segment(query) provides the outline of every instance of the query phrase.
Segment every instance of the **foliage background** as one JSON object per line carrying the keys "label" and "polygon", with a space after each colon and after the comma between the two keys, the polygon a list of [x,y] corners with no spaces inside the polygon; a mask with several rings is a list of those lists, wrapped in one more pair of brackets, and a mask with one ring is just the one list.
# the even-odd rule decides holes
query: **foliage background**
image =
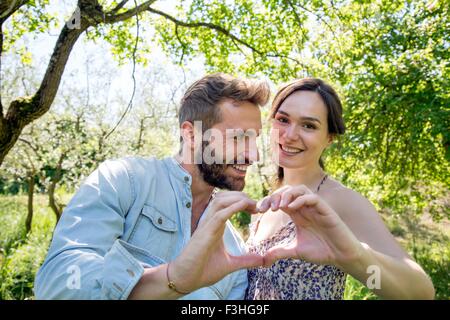
{"label": "foliage background", "polygon": [[[373,202],[393,234],[432,277],[439,299],[450,299],[449,195],[449,190],[450,21],[447,1],[363,1],[301,1],[272,0],[216,1],[193,0],[167,3],[155,1],[146,12],[114,24],[100,24],[87,28],[74,48],[49,112],[27,125],[0,168],[0,299],[27,299],[33,297],[32,289],[35,272],[44,259],[56,220],[79,184],[105,159],[131,155],[164,157],[172,154],[178,148],[177,107],[181,95],[190,83],[207,72],[221,71],[244,76],[267,79],[275,91],[283,83],[298,77],[311,76],[323,78],[337,89],[344,103],[347,133],[325,153],[326,171],[348,186],[361,193]],[[75,8],[75,1],[63,4],[44,0],[30,1],[2,24],[1,103],[8,107],[17,102],[30,101],[40,84],[51,53],[51,43]],[[265,134],[259,142],[264,161],[253,167],[245,191],[259,199],[270,191],[271,171]],[[346,299],[374,299],[373,295],[355,280],[347,280]],[[246,236],[249,216],[239,212],[232,220]],[[117,6],[118,1],[98,1],[105,12]],[[118,14],[133,7],[135,1],[128,1]]]}

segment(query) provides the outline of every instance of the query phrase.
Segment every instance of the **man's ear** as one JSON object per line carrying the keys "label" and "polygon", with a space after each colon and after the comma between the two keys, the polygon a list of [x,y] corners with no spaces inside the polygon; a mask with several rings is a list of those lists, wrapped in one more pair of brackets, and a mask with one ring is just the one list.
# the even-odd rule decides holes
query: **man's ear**
{"label": "man's ear", "polygon": [[180,128],[180,132],[183,139],[183,143],[191,149],[194,149],[194,141],[195,134],[194,127],[192,123],[188,121],[184,121],[181,125]]}

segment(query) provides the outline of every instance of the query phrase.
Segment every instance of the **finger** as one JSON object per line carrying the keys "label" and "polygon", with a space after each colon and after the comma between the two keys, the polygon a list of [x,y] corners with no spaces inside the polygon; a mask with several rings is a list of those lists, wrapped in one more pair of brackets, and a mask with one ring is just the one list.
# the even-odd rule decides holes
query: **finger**
{"label": "finger", "polygon": [[320,214],[325,215],[330,214],[330,210],[332,210],[325,202],[325,201],[318,196],[314,194],[307,194],[296,199],[288,205],[288,208],[294,210],[299,209],[306,206],[311,207],[315,207]]}
{"label": "finger", "polygon": [[286,246],[284,245],[280,245],[272,248],[268,250],[264,256],[264,261],[263,266],[268,267],[278,260],[282,259],[293,258],[297,258],[296,243],[297,242],[295,242]]}
{"label": "finger", "polygon": [[281,194],[273,194],[271,197],[271,210],[274,211],[278,210],[279,208],[280,203],[281,199]]}
{"label": "finger", "polygon": [[270,207],[270,196],[267,196],[258,202],[257,207],[259,212],[262,213],[266,212]]}
{"label": "finger", "polygon": [[283,186],[275,191],[270,195],[263,198],[258,204],[258,208],[260,213],[263,213],[270,209],[272,204],[272,200],[282,195],[282,194],[285,190],[290,188],[290,186]]}
{"label": "finger", "polygon": [[256,201],[249,199],[241,199],[240,201],[236,202],[225,208],[215,213],[211,220],[215,220],[215,227],[224,226],[227,220],[235,213],[241,211],[245,211],[252,214],[256,214]]}
{"label": "finger", "polygon": [[292,202],[288,205],[288,208],[293,209],[298,209],[304,206],[315,206],[318,202],[319,198],[315,195],[304,195],[298,197]]}
{"label": "finger", "polygon": [[237,256],[229,255],[230,263],[230,268],[234,271],[246,268],[246,269],[255,267],[262,266],[264,261],[263,256],[253,253],[251,254],[246,254],[239,256]]}
{"label": "finger", "polygon": [[257,202],[255,200],[251,199],[247,199],[247,201],[248,205],[242,210],[250,214],[259,214],[259,212],[257,208]]}
{"label": "finger", "polygon": [[214,208],[215,207],[216,211],[220,210],[229,206],[232,204],[244,199],[250,201],[248,202],[254,204],[254,210],[256,210],[256,206],[257,202],[254,200],[250,198],[244,193],[234,193],[236,194],[231,194],[222,196],[220,199],[216,199],[213,204]]}
{"label": "finger", "polygon": [[[299,185],[290,188],[284,191],[282,197],[282,201],[280,205],[281,207],[285,207],[296,198],[302,196],[306,194],[313,194],[311,190],[307,187],[304,185]],[[288,200],[291,199],[291,201]]]}
{"label": "finger", "polygon": [[295,198],[293,194],[291,192],[287,191],[281,195],[280,208],[286,208]]}
{"label": "finger", "polygon": [[220,191],[215,193],[215,198],[220,198],[232,196],[243,196],[247,197],[249,196],[245,193],[240,191]]}
{"label": "finger", "polygon": [[211,220],[211,218],[217,214],[217,212],[234,204],[244,199],[247,201],[248,199],[248,209],[249,213],[257,213],[256,204],[257,204],[255,200],[249,198],[244,194],[236,194],[232,195],[221,195],[220,198],[212,200],[215,201],[211,203],[205,213],[203,218],[201,219],[201,223],[199,223],[199,226],[204,225],[207,221]]}

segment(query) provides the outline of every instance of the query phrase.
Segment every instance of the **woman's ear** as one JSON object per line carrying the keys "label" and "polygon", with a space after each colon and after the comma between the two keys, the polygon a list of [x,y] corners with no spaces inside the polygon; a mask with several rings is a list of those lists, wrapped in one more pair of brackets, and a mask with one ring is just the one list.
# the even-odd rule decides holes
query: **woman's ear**
{"label": "woman's ear", "polygon": [[336,135],[334,134],[328,134],[328,142],[327,146],[330,146],[334,141],[336,137]]}

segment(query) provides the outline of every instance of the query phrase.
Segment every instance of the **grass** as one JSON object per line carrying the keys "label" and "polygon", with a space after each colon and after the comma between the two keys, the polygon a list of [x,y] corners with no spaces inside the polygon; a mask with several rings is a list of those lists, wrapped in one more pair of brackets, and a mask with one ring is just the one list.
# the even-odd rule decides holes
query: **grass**
{"label": "grass", "polygon": [[0,223],[2,227],[0,231],[0,300],[9,300],[14,299],[21,300],[33,298],[33,288],[35,275],[39,267],[42,263],[45,257],[51,238],[56,219],[54,214],[47,206],[47,198],[43,196],[39,196],[35,197],[35,209],[31,232],[25,236],[25,218],[27,210],[27,201],[26,196],[0,196]]}
{"label": "grass", "polygon": [[[52,211],[47,207],[47,197],[40,195],[35,196],[35,211],[31,232],[26,236],[24,227],[27,208],[27,201],[26,196],[0,196],[0,300],[8,299],[33,299],[33,286],[35,274],[43,261],[50,243],[55,221],[55,217]],[[435,224],[426,219],[413,224],[405,222],[398,218],[385,219],[388,226],[400,242],[432,278],[436,291],[436,299],[450,300],[450,243],[448,233],[448,227],[445,223]],[[361,300],[378,299],[372,292],[356,280],[349,276],[347,280],[344,300]],[[411,231],[411,225],[415,227]]]}

